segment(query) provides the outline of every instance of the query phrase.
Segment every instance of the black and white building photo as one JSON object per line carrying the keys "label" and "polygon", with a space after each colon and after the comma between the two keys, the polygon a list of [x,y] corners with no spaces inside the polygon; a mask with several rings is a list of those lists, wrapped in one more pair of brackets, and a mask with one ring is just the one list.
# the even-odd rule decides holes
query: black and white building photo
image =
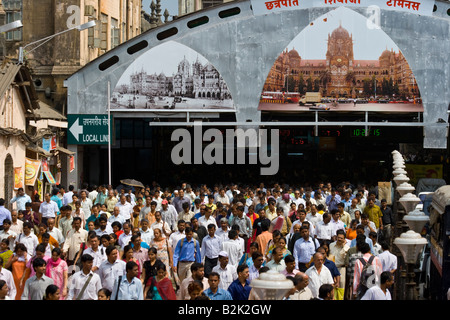
{"label": "black and white building photo", "polygon": [[209,61],[193,50],[176,42],[168,42],[153,49],[138,59],[125,71],[114,90],[111,99],[111,109],[175,109],[179,110],[220,109],[234,109],[233,100],[227,85],[218,71]]}

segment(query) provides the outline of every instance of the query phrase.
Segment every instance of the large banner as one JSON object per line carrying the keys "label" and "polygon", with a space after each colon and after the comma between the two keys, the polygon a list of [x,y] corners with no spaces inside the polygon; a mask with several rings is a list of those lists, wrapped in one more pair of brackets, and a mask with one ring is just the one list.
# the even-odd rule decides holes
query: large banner
{"label": "large banner", "polygon": [[111,100],[111,110],[130,111],[150,111],[173,110],[177,111],[184,110],[188,111],[199,110],[235,110],[232,97],[227,85],[217,69],[203,56],[189,47],[173,41],[169,41],[150,50],[134,61],[122,75],[112,93]]}
{"label": "large banner", "polygon": [[23,188],[23,174],[22,167],[15,167],[14,170],[14,189],[16,190],[20,188]]}
{"label": "large banner", "polygon": [[424,112],[419,88],[412,70],[396,43],[382,30],[373,26],[367,18],[348,8],[340,7],[318,18],[296,36],[286,48],[280,48],[280,53],[267,76],[260,99],[259,110],[264,111],[308,112],[312,110],[337,111],[351,112],[355,111],[413,113]]}
{"label": "large banner", "polygon": [[272,1],[256,0],[251,0],[254,15],[262,15],[282,11],[304,9],[316,7],[343,7],[364,8],[372,6],[376,6],[384,10],[393,10],[422,15],[432,16],[435,0],[419,0],[415,1],[401,0],[276,0]]}
{"label": "large banner", "polygon": [[413,185],[417,185],[418,181],[423,178],[443,179],[443,164],[430,165],[410,164],[406,164],[405,170],[407,171],[407,175],[410,179],[409,183]]}
{"label": "large banner", "polygon": [[25,185],[30,186],[34,186],[38,175],[39,170],[41,166],[41,161],[39,160],[35,160],[27,158],[25,158]]}

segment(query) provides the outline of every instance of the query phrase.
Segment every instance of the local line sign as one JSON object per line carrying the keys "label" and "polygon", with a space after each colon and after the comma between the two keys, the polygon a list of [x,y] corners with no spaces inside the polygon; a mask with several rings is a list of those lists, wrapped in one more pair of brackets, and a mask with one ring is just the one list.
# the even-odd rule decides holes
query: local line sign
{"label": "local line sign", "polygon": [[110,135],[108,133],[108,116],[103,114],[82,115],[78,114],[68,114],[68,145],[104,145],[108,144],[108,140]]}

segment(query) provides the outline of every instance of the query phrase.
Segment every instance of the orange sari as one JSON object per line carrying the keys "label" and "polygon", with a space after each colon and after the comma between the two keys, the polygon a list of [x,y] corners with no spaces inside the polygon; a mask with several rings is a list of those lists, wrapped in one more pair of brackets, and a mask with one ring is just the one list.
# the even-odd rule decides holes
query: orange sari
{"label": "orange sari", "polygon": [[[24,290],[24,286],[20,289],[20,281],[26,269],[26,262],[24,261],[17,261],[12,263],[11,267],[12,269],[12,273],[14,281],[16,288],[16,295],[15,300],[21,300],[21,297]],[[25,286],[25,281],[28,279],[24,279],[24,281],[23,286],[24,284]]]}

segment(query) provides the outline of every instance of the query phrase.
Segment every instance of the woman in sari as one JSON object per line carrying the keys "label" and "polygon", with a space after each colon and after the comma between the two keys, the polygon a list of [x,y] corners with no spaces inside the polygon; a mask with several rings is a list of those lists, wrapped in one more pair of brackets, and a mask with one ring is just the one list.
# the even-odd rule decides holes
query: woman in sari
{"label": "woman in sari", "polygon": [[6,265],[7,269],[11,268],[14,281],[16,288],[16,295],[15,300],[21,300],[21,297],[24,290],[24,286],[20,286],[21,280],[25,272],[27,263],[29,258],[27,253],[27,249],[25,245],[21,243],[17,243],[15,247],[14,254],[11,256]]}
{"label": "woman in sari", "polygon": [[173,288],[172,282],[167,276],[166,266],[161,263],[156,266],[156,275],[149,278],[147,282],[144,290],[144,294],[145,300],[176,300],[176,296],[175,292]]}
{"label": "woman in sari", "polygon": [[8,261],[13,254],[13,252],[9,247],[9,240],[6,238],[4,238],[0,243],[0,256],[3,260],[3,266],[1,267],[5,267]]}
{"label": "woman in sari", "polygon": [[351,240],[355,239],[357,235],[356,231],[356,227],[358,223],[356,219],[353,219],[350,224],[350,226],[347,230],[346,235],[346,239]]}
{"label": "woman in sari", "polygon": [[283,255],[282,259],[283,259],[287,256],[292,254],[290,252],[287,248],[286,238],[281,236],[273,248],[270,250],[269,251],[267,255],[267,261],[269,261],[272,259],[272,255],[273,251],[275,248],[276,247],[280,248],[283,253]]}
{"label": "woman in sari", "polygon": [[59,296],[59,300],[64,300],[67,294],[68,278],[68,266],[66,262],[61,257],[61,248],[54,248],[52,251],[52,256],[47,262],[46,271],[45,275],[53,279],[54,280],[54,284],[58,287],[61,294]]}
{"label": "woman in sari", "polygon": [[[157,253],[157,258],[162,261],[165,265],[166,266],[166,270],[171,270],[172,266],[172,251],[171,247],[168,243],[167,238],[165,238],[162,234],[161,230],[159,228],[155,228],[154,231],[154,237],[151,241],[149,245],[151,247],[153,247],[157,249],[158,255]],[[170,277],[169,274],[168,277]]]}

